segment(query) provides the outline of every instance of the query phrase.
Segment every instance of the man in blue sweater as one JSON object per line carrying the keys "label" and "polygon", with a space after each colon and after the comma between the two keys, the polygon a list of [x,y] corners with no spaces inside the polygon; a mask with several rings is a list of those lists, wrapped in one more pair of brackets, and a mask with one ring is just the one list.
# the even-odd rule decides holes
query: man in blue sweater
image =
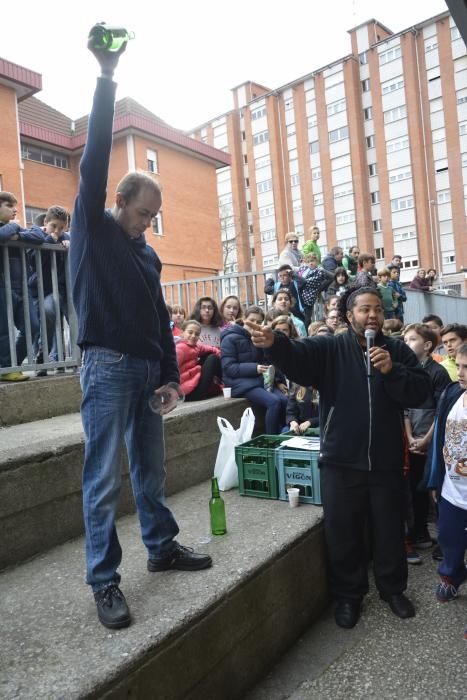
{"label": "man in blue sweater", "polygon": [[144,233],[161,206],[160,188],[152,178],[140,173],[130,173],[118,184],[113,209],[104,209],[111,147],[116,85],[111,79],[125,45],[118,53],[91,49],[101,68],[89,121],[87,141],[80,165],[80,184],[72,218],[70,256],[73,296],[79,324],[78,343],[84,352],[81,380],[83,394],[81,412],[85,438],[85,455],[83,475],[83,500],[86,535],[87,581],[93,590],[100,622],[113,630],[130,624],[130,612],[119,586],[120,578],[118,571],[122,554],[115,526],[115,521],[121,483],[120,463],[121,445],[125,441],[128,454],[131,480],[144,543],[148,551],[148,569],[155,572],[169,569],[194,570],[211,567],[211,558],[183,547],[174,540],[179,530],[176,522],[164,499],[165,472],[162,416],[151,411],[148,402],[154,392],[162,392],[168,382],[180,382],[174,344],[160,282],[161,263],[154,251],[146,244]]}

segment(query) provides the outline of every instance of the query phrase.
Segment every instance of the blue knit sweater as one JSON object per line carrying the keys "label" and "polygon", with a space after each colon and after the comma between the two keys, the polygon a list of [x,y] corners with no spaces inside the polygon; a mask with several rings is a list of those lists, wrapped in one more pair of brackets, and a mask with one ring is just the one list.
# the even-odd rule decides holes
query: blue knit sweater
{"label": "blue knit sweater", "polygon": [[179,380],[174,343],[160,282],[161,263],[154,250],[147,245],[143,235],[134,239],[128,236],[105,207],[108,171],[112,142],[112,130],[116,83],[99,77],[89,120],[87,141],[80,165],[80,183],[71,223],[70,267],[73,290],[73,298],[79,324],[78,343],[82,348],[91,345],[103,346],[132,356],[161,362],[161,383]]}

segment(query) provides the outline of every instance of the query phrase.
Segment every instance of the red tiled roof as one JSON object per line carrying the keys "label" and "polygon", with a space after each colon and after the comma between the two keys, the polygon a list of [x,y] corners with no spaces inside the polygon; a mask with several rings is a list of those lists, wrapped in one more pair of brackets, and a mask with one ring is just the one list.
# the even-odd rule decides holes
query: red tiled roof
{"label": "red tiled roof", "polygon": [[19,121],[34,125],[56,133],[68,136],[72,136],[72,121],[66,116],[35,97],[31,97],[21,102],[18,106],[18,111]]}
{"label": "red tiled roof", "polygon": [[19,102],[42,89],[42,77],[40,74],[6,60],[0,58],[0,82],[13,87],[17,93]]}
{"label": "red tiled roof", "polygon": [[[215,161],[218,168],[230,165],[231,161],[230,155],[209,145],[188,137],[182,132],[172,127],[131,98],[125,98],[116,102],[113,130],[114,134],[130,129],[135,129],[148,134],[158,140],[164,141],[184,150],[188,150],[200,157]],[[73,123],[69,118],[35,98],[30,98],[19,106],[20,134],[24,136],[72,151],[81,148],[86,142],[88,115],[76,120],[73,133],[72,128]]]}

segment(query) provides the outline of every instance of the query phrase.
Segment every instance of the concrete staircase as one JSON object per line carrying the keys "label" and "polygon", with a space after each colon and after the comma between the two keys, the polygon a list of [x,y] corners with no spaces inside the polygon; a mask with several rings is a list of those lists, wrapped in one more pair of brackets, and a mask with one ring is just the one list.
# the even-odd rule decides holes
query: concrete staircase
{"label": "concrete staircase", "polygon": [[0,614],[2,634],[0,673],[0,698],[160,698],[165,700],[241,698],[327,606],[321,508],[307,505],[291,511],[285,502],[240,497],[236,489],[225,494],[228,523],[228,535],[203,542],[209,532],[208,508],[209,486],[219,439],[216,418],[220,414],[238,426],[246,401],[217,399],[182,406],[165,419],[169,503],[180,525],[180,542],[212,552],[214,568],[199,573],[169,572],[150,574],[146,569],[146,554],[140,535],[128,481],[126,461],[122,459],[124,480],[118,529],[123,548],[122,587],[132,610],[133,624],[126,630],[111,632],[98,623],[92,596],[84,581],[84,553],[80,482],[83,442],[79,413],[79,381],[75,375],[31,381],[19,386],[0,385],[0,473]]}

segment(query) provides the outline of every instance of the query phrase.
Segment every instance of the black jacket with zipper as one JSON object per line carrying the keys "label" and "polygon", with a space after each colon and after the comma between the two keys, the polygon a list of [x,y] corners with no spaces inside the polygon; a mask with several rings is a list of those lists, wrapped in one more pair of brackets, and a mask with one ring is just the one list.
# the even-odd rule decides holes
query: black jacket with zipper
{"label": "black jacket with zipper", "polygon": [[426,400],[431,390],[430,377],[420,365],[414,353],[403,342],[378,334],[375,340],[376,345],[385,346],[392,358],[393,368],[385,375],[373,368],[371,378],[367,377],[365,353],[351,327],[348,332],[334,336],[318,336],[297,341],[289,340],[283,333],[275,333],[275,343],[266,353],[267,358],[282,370],[289,379],[304,386],[312,386],[319,390],[320,401],[321,450],[320,464],[363,470],[403,470],[403,408],[419,406]]}

